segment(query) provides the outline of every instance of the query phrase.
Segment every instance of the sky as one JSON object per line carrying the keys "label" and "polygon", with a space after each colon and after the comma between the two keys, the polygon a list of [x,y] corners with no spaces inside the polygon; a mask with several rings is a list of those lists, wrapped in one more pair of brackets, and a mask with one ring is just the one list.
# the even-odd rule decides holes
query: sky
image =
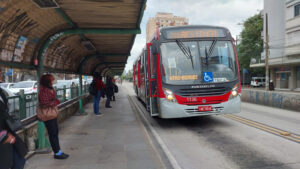
{"label": "sky", "polygon": [[177,16],[185,17],[189,19],[189,25],[207,25],[222,26],[227,27],[230,31],[233,37],[240,34],[243,28],[242,23],[248,18],[258,13],[263,9],[263,0],[147,0],[146,8],[141,24],[141,29],[142,33],[137,35],[133,47],[131,51],[131,56],[129,56],[126,64],[125,71],[131,70],[133,66],[133,63],[141,52],[143,48],[146,44],[146,26],[147,22],[150,18],[155,16],[157,12],[165,12],[172,13]]}

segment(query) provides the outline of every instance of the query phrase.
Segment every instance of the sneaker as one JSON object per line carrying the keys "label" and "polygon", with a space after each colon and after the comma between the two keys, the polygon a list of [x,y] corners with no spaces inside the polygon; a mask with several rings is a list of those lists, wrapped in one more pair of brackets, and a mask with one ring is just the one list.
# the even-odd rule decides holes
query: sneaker
{"label": "sneaker", "polygon": [[110,106],[106,106],[106,108],[113,108]]}
{"label": "sneaker", "polygon": [[67,154],[63,153],[60,155],[54,155],[54,158],[57,159],[64,160],[62,159],[66,159],[70,156]]}
{"label": "sneaker", "polygon": [[104,114],[100,113],[98,114],[95,115],[97,116],[102,116]]}

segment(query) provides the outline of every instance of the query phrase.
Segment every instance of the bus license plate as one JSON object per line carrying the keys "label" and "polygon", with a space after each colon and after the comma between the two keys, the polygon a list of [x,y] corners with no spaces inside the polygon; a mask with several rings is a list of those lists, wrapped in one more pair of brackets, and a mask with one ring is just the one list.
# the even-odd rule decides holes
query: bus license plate
{"label": "bus license plate", "polygon": [[212,106],[199,106],[198,109],[199,112],[212,111]]}

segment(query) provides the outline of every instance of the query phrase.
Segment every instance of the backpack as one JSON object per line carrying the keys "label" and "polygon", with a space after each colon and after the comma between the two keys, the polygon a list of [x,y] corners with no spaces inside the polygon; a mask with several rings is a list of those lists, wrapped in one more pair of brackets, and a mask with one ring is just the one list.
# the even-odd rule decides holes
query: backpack
{"label": "backpack", "polygon": [[117,93],[118,93],[118,86],[116,85],[114,85],[114,92]]}
{"label": "backpack", "polygon": [[93,80],[89,87],[89,93],[94,96],[97,95],[98,90],[97,89],[97,82],[94,80]]}

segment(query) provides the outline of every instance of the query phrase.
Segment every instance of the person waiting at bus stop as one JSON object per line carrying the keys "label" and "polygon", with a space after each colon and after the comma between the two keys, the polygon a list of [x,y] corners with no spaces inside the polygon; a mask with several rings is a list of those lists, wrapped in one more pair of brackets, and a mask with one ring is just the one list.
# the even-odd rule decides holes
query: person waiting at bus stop
{"label": "person waiting at bus stop", "polygon": [[113,108],[110,106],[110,102],[112,97],[114,93],[114,85],[112,81],[112,78],[108,76],[106,79],[106,87],[105,89],[107,98],[105,106],[107,108]]}
{"label": "person waiting at bus stop", "polygon": [[[40,82],[40,88],[38,94],[39,105],[42,107],[57,107],[60,103],[60,102],[56,97],[56,93],[53,87],[55,80],[54,76],[50,74],[46,74],[41,77]],[[56,118],[50,120],[44,121],[44,123],[47,129],[51,146],[54,153],[54,158],[57,159],[67,159],[70,155],[63,153],[60,147],[58,134],[59,134],[58,124],[57,120],[57,116]]]}
{"label": "person waiting at bus stop", "polygon": [[113,88],[113,94],[111,98],[111,101],[116,101],[115,96],[116,91],[117,89],[115,88],[118,88],[116,84],[116,80],[113,78],[112,77],[112,82],[114,87]]}
{"label": "person waiting at bus stop", "polygon": [[93,81],[91,85],[96,85],[97,92],[93,97],[94,103],[93,107],[94,105],[94,113],[96,116],[100,116],[103,114],[99,112],[99,106],[102,94],[103,96],[104,94],[104,92],[105,86],[102,80],[102,75],[101,77],[99,73],[95,73],[93,77]]}
{"label": "person waiting at bus stop", "polygon": [[274,91],[274,85],[273,80],[270,80],[269,86],[269,90],[272,91]]}
{"label": "person waiting at bus stop", "polygon": [[7,125],[7,121],[10,117],[8,113],[8,107],[7,103],[8,103],[7,99],[4,93],[0,87],[0,169],[23,169],[25,164],[25,158],[24,158],[27,153],[27,148],[24,142],[18,136],[15,132],[15,131],[10,130],[12,129]]}

